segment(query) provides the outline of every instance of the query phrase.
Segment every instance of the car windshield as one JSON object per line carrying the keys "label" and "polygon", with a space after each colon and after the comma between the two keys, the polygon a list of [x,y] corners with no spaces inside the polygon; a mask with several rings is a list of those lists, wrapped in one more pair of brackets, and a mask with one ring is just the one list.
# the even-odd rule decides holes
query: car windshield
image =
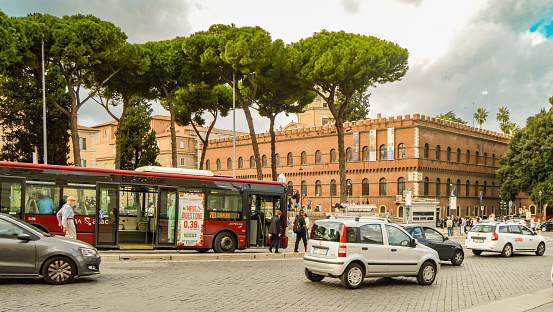
{"label": "car windshield", "polygon": [[313,227],[310,239],[335,242],[340,242],[340,229],[343,224],[339,222],[316,222]]}
{"label": "car windshield", "polygon": [[47,233],[40,229],[32,225],[21,220],[10,216],[10,220],[14,221],[18,223],[26,226],[43,235],[44,236],[52,236],[51,234]]}
{"label": "car windshield", "polygon": [[495,225],[487,224],[478,224],[474,226],[473,226],[470,231],[473,232],[487,233],[491,233],[494,232],[495,228]]}

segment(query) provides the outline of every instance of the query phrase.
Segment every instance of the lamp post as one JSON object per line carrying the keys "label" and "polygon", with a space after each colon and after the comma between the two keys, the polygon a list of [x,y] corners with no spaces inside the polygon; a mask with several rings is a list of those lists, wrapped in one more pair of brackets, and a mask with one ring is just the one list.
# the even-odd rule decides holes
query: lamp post
{"label": "lamp post", "polygon": [[541,217],[543,217],[544,214],[542,209],[543,209],[541,204],[541,200],[542,192],[540,189],[539,193],[540,203],[539,202],[540,209],[541,215],[542,213]]}
{"label": "lamp post", "polygon": [[300,177],[300,210],[303,210],[303,168],[300,167],[299,169]]}

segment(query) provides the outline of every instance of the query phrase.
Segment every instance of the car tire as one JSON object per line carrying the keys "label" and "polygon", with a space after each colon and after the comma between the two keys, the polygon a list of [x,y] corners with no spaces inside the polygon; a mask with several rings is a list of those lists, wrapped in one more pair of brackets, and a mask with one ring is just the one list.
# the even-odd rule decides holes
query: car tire
{"label": "car tire", "polygon": [[216,253],[232,253],[235,251],[236,247],[236,240],[234,236],[229,232],[223,232],[218,234],[215,238],[213,246],[212,245],[213,249]]}
{"label": "car tire", "polygon": [[511,244],[509,243],[507,243],[504,247],[501,253],[501,256],[505,257],[509,257],[512,256],[513,252],[513,248]]}
{"label": "car tire", "polygon": [[356,289],[360,287],[363,283],[364,279],[364,271],[362,267],[357,263],[351,263],[345,270],[340,277],[342,283],[344,287],[351,289]]}
{"label": "car tire", "polygon": [[461,265],[464,259],[464,255],[463,251],[459,250],[455,251],[457,252],[454,252],[453,256],[451,259],[451,261],[452,265],[457,266]]}
{"label": "car tire", "polygon": [[475,255],[480,256],[482,252],[481,250],[472,250],[472,253]]}
{"label": "car tire", "polygon": [[543,256],[543,255],[545,252],[546,247],[544,243],[542,242],[540,242],[535,253],[536,253],[537,256]]}
{"label": "car tire", "polygon": [[319,282],[323,280],[324,278],[324,276],[322,275],[315,274],[311,272],[306,268],[305,270],[305,274],[308,280],[312,281],[313,282]]}
{"label": "car tire", "polygon": [[420,285],[431,285],[434,281],[436,277],[436,267],[431,263],[427,261],[422,264],[418,274],[417,276],[417,280]]}
{"label": "car tire", "polygon": [[42,271],[42,276],[46,283],[55,285],[59,285],[69,283],[75,277],[77,269],[75,264],[68,257],[59,256],[48,259],[43,266]]}

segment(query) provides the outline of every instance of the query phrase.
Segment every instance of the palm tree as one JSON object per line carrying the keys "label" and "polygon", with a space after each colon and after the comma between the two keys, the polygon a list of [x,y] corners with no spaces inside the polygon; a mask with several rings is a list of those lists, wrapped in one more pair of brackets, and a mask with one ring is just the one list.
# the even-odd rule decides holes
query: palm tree
{"label": "palm tree", "polygon": [[482,127],[482,125],[486,120],[488,116],[488,112],[484,109],[482,108],[478,108],[476,114],[475,112],[474,117],[476,121],[480,126],[480,130]]}
{"label": "palm tree", "polygon": [[515,124],[510,122],[509,110],[505,107],[501,107],[496,115],[496,119],[500,122],[500,130],[506,134],[508,134],[515,128]]}

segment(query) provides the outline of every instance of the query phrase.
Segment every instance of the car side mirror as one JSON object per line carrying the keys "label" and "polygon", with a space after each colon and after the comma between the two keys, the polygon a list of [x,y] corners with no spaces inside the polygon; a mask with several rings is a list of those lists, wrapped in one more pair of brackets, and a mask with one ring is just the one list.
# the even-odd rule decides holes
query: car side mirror
{"label": "car side mirror", "polygon": [[445,241],[449,240],[449,237],[445,236],[443,237],[443,241]]}
{"label": "car side mirror", "polygon": [[32,240],[32,239],[31,235],[24,233],[22,233],[18,235],[18,239],[21,240],[27,241],[27,242],[31,240]]}
{"label": "car side mirror", "polygon": [[415,237],[411,242],[411,247],[416,247],[418,243],[418,241]]}

